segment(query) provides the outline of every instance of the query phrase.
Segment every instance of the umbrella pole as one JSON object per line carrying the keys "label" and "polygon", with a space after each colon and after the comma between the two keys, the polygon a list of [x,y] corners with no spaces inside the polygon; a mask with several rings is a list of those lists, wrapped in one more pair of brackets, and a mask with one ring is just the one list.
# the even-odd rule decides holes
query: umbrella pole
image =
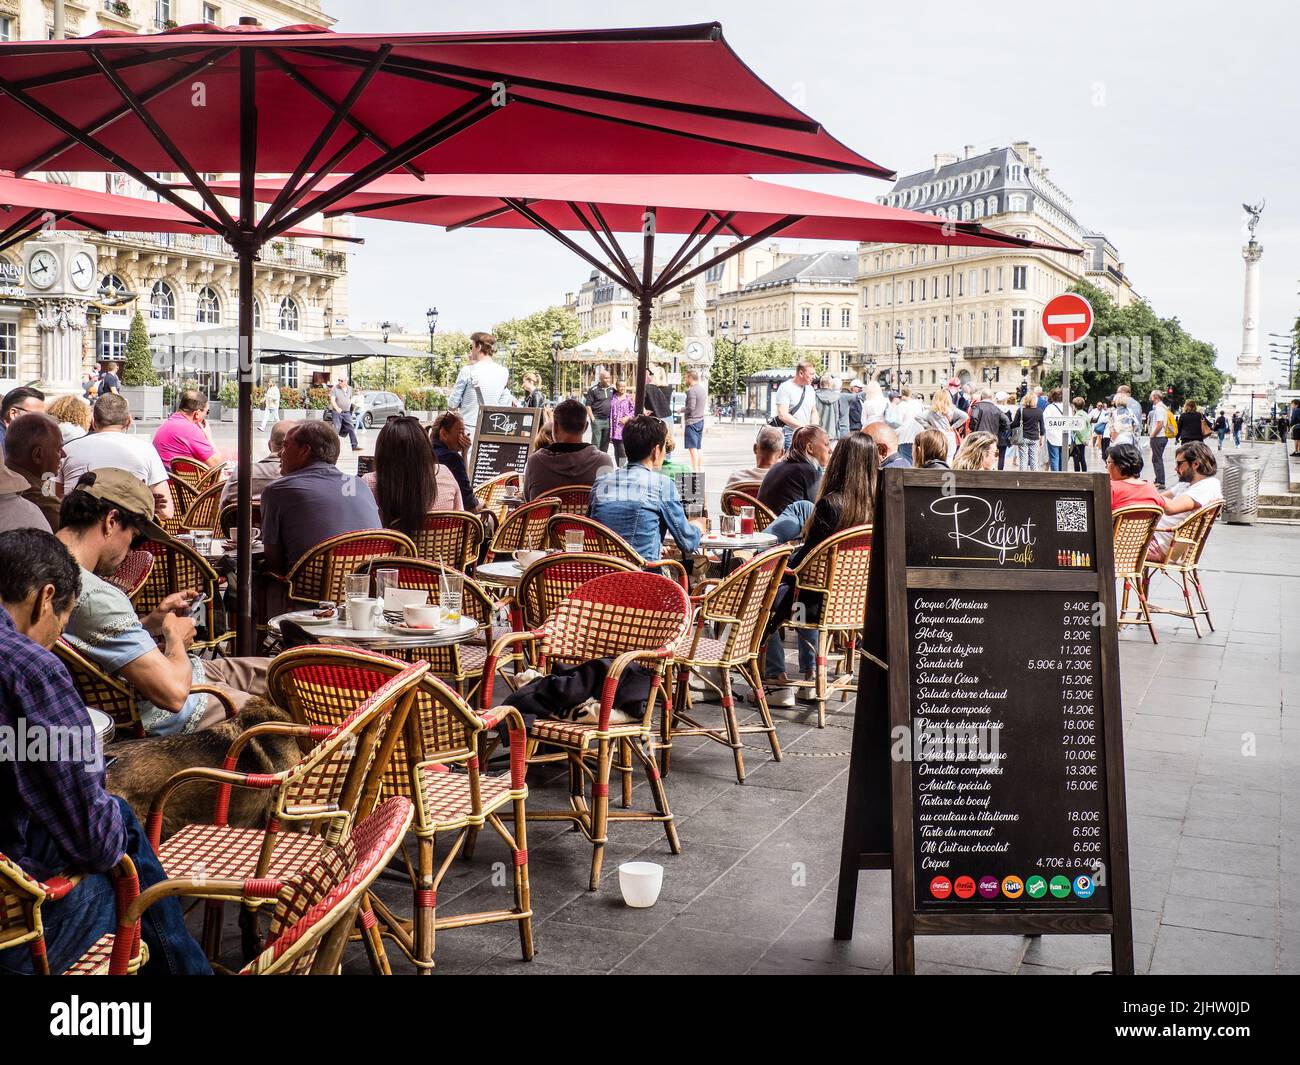
{"label": "umbrella pole", "polygon": [[637,294],[639,306],[636,379],[635,384],[636,416],[640,416],[646,410],[646,376],[649,366],[649,350],[652,306],[654,297],[651,281],[653,274],[653,263],[656,213],[654,208],[648,208],[643,217],[643,246],[642,283]]}
{"label": "umbrella pole", "polygon": [[255,178],[257,122],[253,51],[247,48],[240,57],[241,174],[240,221],[245,228],[238,233],[239,354],[237,430],[237,555],[236,568],[237,590],[236,649],[238,656],[251,656],[254,652],[256,625],[253,612],[252,565],[252,511],[251,480],[254,311],[254,264],[259,243],[252,229],[254,222],[253,182]]}

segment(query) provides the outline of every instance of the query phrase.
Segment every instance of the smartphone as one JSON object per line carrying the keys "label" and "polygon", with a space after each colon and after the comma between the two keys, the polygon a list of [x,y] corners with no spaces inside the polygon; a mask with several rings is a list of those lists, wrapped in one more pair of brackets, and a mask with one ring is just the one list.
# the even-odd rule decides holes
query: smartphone
{"label": "smartphone", "polygon": [[191,612],[203,604],[208,598],[207,593],[200,593],[195,599],[191,600],[188,606],[188,610]]}

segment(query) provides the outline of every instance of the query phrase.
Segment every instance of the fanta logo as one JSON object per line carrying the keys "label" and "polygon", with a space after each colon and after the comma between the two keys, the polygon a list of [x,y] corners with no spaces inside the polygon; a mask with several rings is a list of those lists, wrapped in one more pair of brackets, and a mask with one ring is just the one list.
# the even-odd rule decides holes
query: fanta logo
{"label": "fanta logo", "polygon": [[1004,878],[1001,885],[1004,896],[1013,899],[1018,898],[1024,893],[1024,882],[1017,876],[1011,875]]}

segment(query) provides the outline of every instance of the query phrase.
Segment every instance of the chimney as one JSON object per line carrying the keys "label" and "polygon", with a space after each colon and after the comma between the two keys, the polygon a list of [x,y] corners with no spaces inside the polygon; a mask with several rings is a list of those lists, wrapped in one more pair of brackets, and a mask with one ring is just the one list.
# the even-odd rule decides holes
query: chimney
{"label": "chimney", "polygon": [[1033,151],[1028,141],[1016,141],[1011,144],[1012,149],[1026,165],[1033,165],[1032,155]]}
{"label": "chimney", "polygon": [[945,166],[957,162],[955,154],[943,152],[945,153],[935,153],[934,158],[934,170],[936,172]]}
{"label": "chimney", "polygon": [[972,144],[966,144],[963,149],[963,159],[969,159],[973,157],[975,150],[975,146]]}

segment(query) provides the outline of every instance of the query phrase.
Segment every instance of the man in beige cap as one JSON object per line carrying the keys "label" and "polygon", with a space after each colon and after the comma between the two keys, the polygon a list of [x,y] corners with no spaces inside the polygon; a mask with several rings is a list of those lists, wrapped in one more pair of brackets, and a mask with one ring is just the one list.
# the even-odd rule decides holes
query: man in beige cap
{"label": "man in beige cap", "polygon": [[134,545],[146,539],[166,541],[168,536],[154,521],[154,496],[145,483],[126,471],[106,468],[84,474],[74,489],[65,496],[61,513],[63,524],[57,535],[82,567],[82,591],[65,632],[70,641],[105,672],[123,677],[137,692],[142,723],[149,734],[166,735],[194,731],[222,720],[222,707],[201,694],[191,694],[192,684],[214,685],[228,692],[238,708],[252,695],[265,696],[268,658],[202,660],[187,653],[196,631],[191,612],[199,593],[195,588],[181,589],[164,598],[155,612],[140,620],[126,595],[108,581]]}
{"label": "man in beige cap", "polygon": [[24,529],[50,530],[49,523],[39,507],[22,496],[30,487],[26,477],[7,467],[2,456],[0,456],[0,532]]}

